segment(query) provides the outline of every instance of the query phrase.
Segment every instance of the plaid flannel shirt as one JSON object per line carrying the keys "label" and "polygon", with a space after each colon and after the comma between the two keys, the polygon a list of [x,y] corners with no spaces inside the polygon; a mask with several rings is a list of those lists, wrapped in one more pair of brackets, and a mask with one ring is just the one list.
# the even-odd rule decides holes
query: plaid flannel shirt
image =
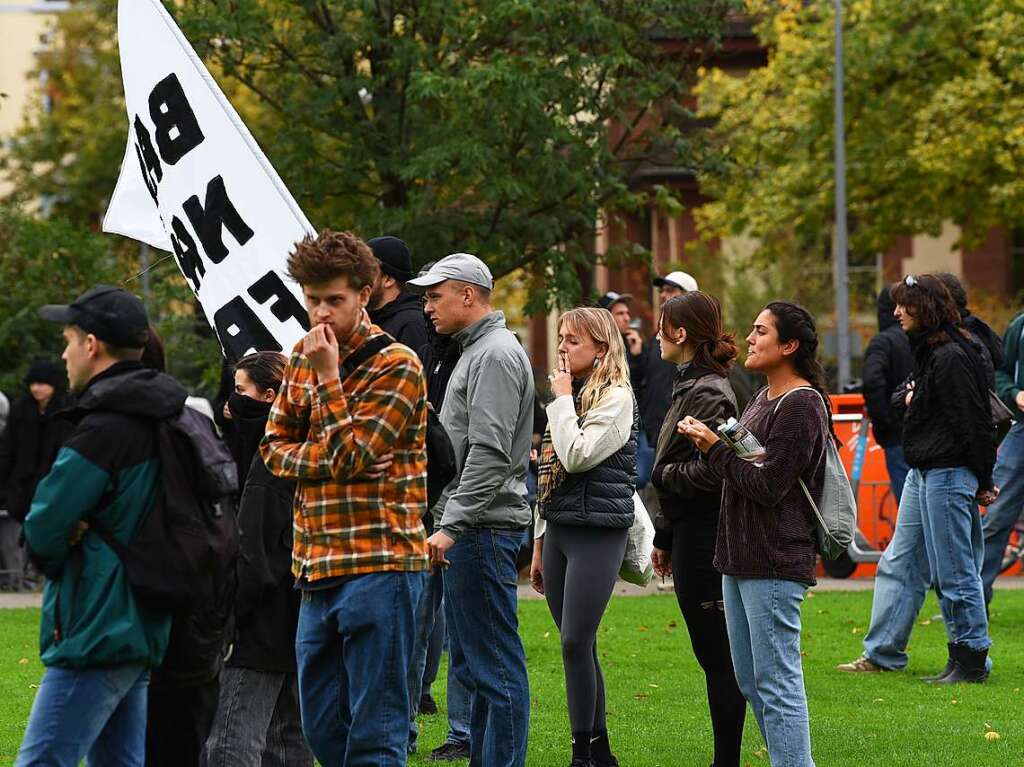
{"label": "plaid flannel shirt", "polygon": [[[313,582],[327,578],[385,571],[414,571],[427,569],[428,561],[422,517],[426,509],[426,435],[427,403],[425,377],[419,359],[406,347],[395,342],[369,359],[344,379],[321,385],[299,342],[292,354],[281,388],[271,410],[261,448],[262,458],[275,476],[299,481],[294,507],[293,575]],[[365,342],[384,333],[364,315],[361,322],[340,353],[341,361]],[[394,460],[385,476],[374,480],[364,474],[382,455],[393,453]]]}

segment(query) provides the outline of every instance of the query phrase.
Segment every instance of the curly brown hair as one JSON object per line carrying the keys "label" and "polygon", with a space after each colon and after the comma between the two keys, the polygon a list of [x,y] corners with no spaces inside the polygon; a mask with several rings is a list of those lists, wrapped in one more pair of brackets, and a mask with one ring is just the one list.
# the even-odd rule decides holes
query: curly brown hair
{"label": "curly brown hair", "polygon": [[908,309],[918,326],[918,332],[925,334],[937,333],[943,325],[957,325],[961,318],[954,299],[946,285],[938,276],[931,274],[909,275],[892,286],[891,295],[894,302]]}
{"label": "curly brown hair", "polygon": [[301,285],[318,284],[328,282],[342,276],[347,278],[349,287],[357,291],[374,283],[380,271],[379,264],[369,247],[358,237],[350,232],[340,232],[324,229],[315,238],[307,234],[287,258],[287,271],[289,276]]}

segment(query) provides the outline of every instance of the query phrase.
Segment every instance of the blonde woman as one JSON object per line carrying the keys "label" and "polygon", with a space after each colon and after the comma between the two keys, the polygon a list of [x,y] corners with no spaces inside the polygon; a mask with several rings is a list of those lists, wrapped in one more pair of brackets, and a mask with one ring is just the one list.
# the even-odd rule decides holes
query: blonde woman
{"label": "blonde woman", "polygon": [[558,369],[549,378],[555,399],[547,408],[549,423],[542,447],[538,494],[538,519],[531,575],[533,588],[544,595],[560,633],[572,738],[572,767],[618,767],[610,749],[605,716],[604,685],[596,648],[596,634],[623,560],[628,532],[634,517],[633,497],[637,480],[636,455],[639,415],[631,387],[622,336],[606,309],[580,308],[563,314],[559,324]]}

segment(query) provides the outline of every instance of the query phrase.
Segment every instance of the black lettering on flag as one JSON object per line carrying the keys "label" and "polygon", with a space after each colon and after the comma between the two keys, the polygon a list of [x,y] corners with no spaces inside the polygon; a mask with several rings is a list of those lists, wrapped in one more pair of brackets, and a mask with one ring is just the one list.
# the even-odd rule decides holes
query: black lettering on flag
{"label": "black lettering on flag", "polygon": [[189,152],[203,142],[204,136],[192,109],[176,75],[172,73],[159,82],[152,90],[148,98],[150,116],[155,128],[155,136],[160,155],[167,164],[174,165]]}
{"label": "black lettering on flag", "polygon": [[241,296],[236,296],[216,312],[214,316],[215,330],[228,360],[233,362],[251,351],[281,351],[281,346]]}
{"label": "black lettering on flag", "polygon": [[229,252],[223,242],[222,231],[225,226],[240,245],[244,245],[253,237],[254,233],[241,217],[227,194],[223,178],[218,175],[208,183],[205,195],[205,204],[201,204],[196,194],[185,201],[183,207],[198,236],[206,255],[213,263],[218,264],[224,260]]}
{"label": "black lettering on flag", "polygon": [[137,114],[134,119],[135,145],[136,153],[145,184],[154,202],[158,202],[158,186],[163,174],[161,164],[153,145],[149,132]]}
{"label": "black lettering on flag", "polygon": [[194,293],[198,293],[201,283],[206,271],[194,240],[183,223],[177,216],[173,216],[171,223],[172,232],[170,238],[176,259],[183,274],[191,284]]}
{"label": "black lettering on flag", "polygon": [[264,304],[272,298],[276,299],[270,306],[270,311],[282,324],[290,319],[296,319],[305,330],[310,330],[308,315],[301,303],[297,300],[292,292],[288,290],[280,276],[275,271],[269,271],[248,289],[248,294],[260,304]]}

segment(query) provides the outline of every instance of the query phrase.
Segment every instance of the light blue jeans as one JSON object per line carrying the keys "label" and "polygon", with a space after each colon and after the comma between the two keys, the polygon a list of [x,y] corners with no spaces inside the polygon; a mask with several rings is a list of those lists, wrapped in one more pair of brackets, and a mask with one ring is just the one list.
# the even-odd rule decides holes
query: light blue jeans
{"label": "light blue jeans", "polygon": [[76,670],[51,667],[46,669],[35,698],[26,731],[15,763],[17,767],[44,765],[55,767],[77,767],[84,757],[89,767],[143,767],[145,760],[145,740],[149,670],[140,664]]}
{"label": "light blue jeans", "polygon": [[926,596],[931,578],[921,506],[918,502],[920,475],[915,472],[912,503],[908,496],[910,488],[905,486],[901,497],[894,535],[879,561],[876,573],[870,623],[863,642],[865,656],[878,666],[898,671],[906,667],[909,659],[906,650],[914,624]]}
{"label": "light blue jeans", "polygon": [[767,747],[772,767],[814,767],[811,751],[808,710],[803,678],[800,646],[801,606],[807,586],[801,583],[778,579],[760,579],[723,576],[723,594],[730,649],[738,685],[751,706]]}
{"label": "light blue jeans", "polygon": [[920,505],[927,553],[933,584],[938,592],[940,605],[950,643],[966,646],[975,651],[986,650],[991,646],[981,576],[984,548],[980,514],[975,499],[978,488],[977,477],[965,467],[920,470],[910,470],[904,492],[906,503]]}
{"label": "light blue jeans", "polygon": [[988,508],[982,523],[984,546],[982,578],[986,603],[991,601],[993,584],[999,573],[1003,556],[1013,527],[1024,508],[1024,423],[1015,422],[1000,445],[993,475],[994,484],[1000,488],[1000,494],[996,502]]}

